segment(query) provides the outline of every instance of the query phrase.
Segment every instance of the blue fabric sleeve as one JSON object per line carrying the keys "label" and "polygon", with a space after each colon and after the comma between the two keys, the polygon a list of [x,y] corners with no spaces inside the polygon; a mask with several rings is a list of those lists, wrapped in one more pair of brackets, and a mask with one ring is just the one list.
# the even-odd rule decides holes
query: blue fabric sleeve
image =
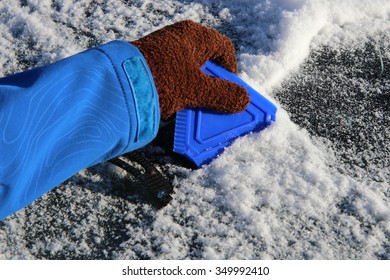
{"label": "blue fabric sleeve", "polygon": [[159,124],[160,116],[157,92],[149,69],[144,58],[136,47],[125,41],[115,41],[86,51],[49,65],[0,79],[0,220],[24,207],[48,191],[66,180],[82,169],[107,160],[145,145],[156,136]]}

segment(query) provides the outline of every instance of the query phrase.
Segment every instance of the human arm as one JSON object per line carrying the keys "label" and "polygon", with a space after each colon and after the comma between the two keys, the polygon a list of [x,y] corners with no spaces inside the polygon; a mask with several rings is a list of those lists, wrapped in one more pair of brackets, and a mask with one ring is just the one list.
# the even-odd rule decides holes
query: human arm
{"label": "human arm", "polygon": [[249,97],[244,89],[229,82],[210,77],[201,72],[200,67],[210,58],[235,73],[237,68],[233,46],[229,39],[215,31],[190,21],[184,21],[159,30],[134,42],[116,41],[94,48],[52,64],[0,79],[0,219],[24,207],[82,169],[110,159],[143,146],[154,138],[158,130],[160,115],[166,119],[185,107],[207,107],[227,113],[239,112],[244,109],[249,102]]}
{"label": "human arm", "polygon": [[20,73],[0,79],[0,219],[22,208],[84,168],[100,163],[145,145],[154,138],[158,130],[160,115],[158,99],[152,76],[142,55],[137,48],[125,41],[116,41],[94,48],[52,64]]}

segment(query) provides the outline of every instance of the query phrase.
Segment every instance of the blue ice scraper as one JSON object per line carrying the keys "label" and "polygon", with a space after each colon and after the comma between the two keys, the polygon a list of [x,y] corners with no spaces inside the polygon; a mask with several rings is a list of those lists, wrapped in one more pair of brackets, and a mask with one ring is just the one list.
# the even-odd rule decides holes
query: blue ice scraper
{"label": "blue ice scraper", "polygon": [[240,113],[234,114],[224,114],[201,108],[194,109],[190,108],[181,111],[176,114],[176,120],[174,140],[174,151],[188,158],[199,167],[210,162],[215,158],[229,145],[237,138],[251,132],[257,132],[262,130],[276,120],[276,113],[277,109],[275,105],[255,90],[233,73],[209,61],[201,68],[205,73],[216,77],[229,80],[245,87],[251,98],[251,101],[246,110]]}

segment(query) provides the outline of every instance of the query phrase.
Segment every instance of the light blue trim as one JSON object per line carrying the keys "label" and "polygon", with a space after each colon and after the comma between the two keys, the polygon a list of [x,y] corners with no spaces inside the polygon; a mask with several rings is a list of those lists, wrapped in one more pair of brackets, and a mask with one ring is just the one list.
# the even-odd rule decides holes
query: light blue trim
{"label": "light blue trim", "polygon": [[150,77],[146,66],[140,57],[133,57],[123,62],[123,67],[129,80],[133,93],[138,122],[137,134],[134,142],[143,146],[145,142],[149,142],[150,138],[154,138],[157,131],[159,122],[156,115],[157,112],[154,110],[151,112],[150,108],[154,108],[159,107],[157,94],[154,88],[154,84]]}
{"label": "light blue trim", "polygon": [[[137,47],[125,41],[114,41],[97,48],[108,56],[112,63],[118,76],[122,88],[125,93],[132,93],[124,95],[129,112],[129,117],[132,129],[129,132],[129,143],[120,154],[126,153],[144,146],[154,139],[158,131],[160,119],[160,113],[158,96],[151,71],[150,70],[145,59]],[[142,102],[144,98],[148,99],[152,98],[151,106],[144,112],[147,116],[138,113],[137,106],[138,102]],[[146,124],[144,118],[149,118],[147,119],[154,122],[147,133],[142,135],[141,139],[137,139],[140,129],[139,125]],[[152,91],[145,95],[145,90],[141,90],[142,82],[146,83],[145,87]],[[127,56],[119,55],[124,49],[126,49],[130,52]],[[136,88],[133,85],[133,81],[134,77],[138,79]],[[133,57],[132,65],[128,64]],[[128,66],[126,71],[125,63]],[[135,67],[131,71],[130,67]],[[136,63],[133,61],[139,61]]]}

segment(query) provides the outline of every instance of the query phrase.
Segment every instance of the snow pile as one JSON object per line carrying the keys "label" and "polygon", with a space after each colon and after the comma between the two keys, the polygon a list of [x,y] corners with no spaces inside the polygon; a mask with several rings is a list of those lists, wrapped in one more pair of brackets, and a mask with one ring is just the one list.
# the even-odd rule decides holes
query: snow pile
{"label": "snow pile", "polygon": [[[311,47],[322,44],[333,45],[347,44],[349,45],[358,43],[360,39],[374,36],[379,32],[390,28],[389,16],[390,10],[390,3],[385,1],[332,1],[318,0],[312,1],[295,1],[259,1],[253,9],[253,4],[257,1],[246,1],[248,5],[237,6],[237,15],[244,15],[250,18],[253,25],[246,31],[252,33],[251,40],[256,40],[254,54],[247,54],[244,46],[244,53],[240,55],[240,65],[245,72],[244,76],[257,81],[265,91],[270,91],[282,81],[291,71],[295,71],[309,54]],[[267,46],[264,53],[264,47],[257,47],[258,45]],[[236,21],[243,20],[237,16]],[[242,28],[246,28],[245,24]]]}
{"label": "snow pile", "polygon": [[[290,120],[289,113],[276,99],[284,100],[279,92],[287,88],[284,83],[298,71],[303,63],[310,63],[316,76],[323,66],[307,60],[312,53],[327,47],[330,53],[342,49],[363,49],[366,43],[390,39],[390,2],[385,0],[368,1],[302,0],[256,1],[252,0],[216,2],[211,0],[189,1],[166,0],[162,1],[106,1],[86,0],[82,1],[50,0],[0,1],[0,62],[2,75],[48,63],[95,45],[115,39],[133,40],[172,22],[189,18],[216,28],[232,38],[237,47],[241,77],[279,104],[277,122],[263,132],[249,135],[238,140],[211,164],[195,171],[165,162],[160,166],[175,177],[176,190],[173,201],[165,208],[159,211],[131,197],[116,194],[115,187],[129,184],[106,163],[83,171],[29,207],[0,222],[0,258],[83,258],[228,259],[255,259],[262,258],[291,259],[390,258],[390,188],[389,159],[383,159],[382,180],[375,181],[358,168],[352,176],[345,174],[331,142],[339,140],[316,137]],[[382,49],[381,54],[383,65],[389,65],[390,49]],[[386,119],[388,112],[385,107],[376,113]],[[321,116],[319,107],[312,106],[312,115]],[[164,152],[156,149],[156,156],[167,157]],[[300,77],[302,81],[314,78],[307,74]],[[346,102],[350,91],[355,90],[352,86],[345,91]],[[367,92],[370,86],[360,82],[360,86]]]}

